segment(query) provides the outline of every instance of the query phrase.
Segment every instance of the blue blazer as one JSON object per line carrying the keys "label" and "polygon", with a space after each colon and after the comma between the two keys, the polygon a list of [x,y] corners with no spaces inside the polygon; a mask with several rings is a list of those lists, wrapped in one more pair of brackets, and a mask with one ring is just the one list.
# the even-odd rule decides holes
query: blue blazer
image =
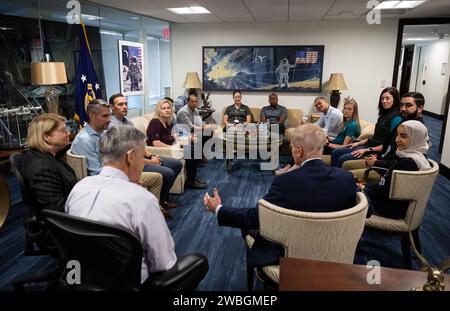
{"label": "blue blazer", "polygon": [[[356,192],[356,186],[353,175],[348,171],[338,168],[325,165],[322,160],[316,159],[306,163],[300,168],[276,177],[264,199],[271,203],[284,208],[301,211],[314,212],[334,212],[355,206]],[[255,230],[259,229],[258,207],[254,208],[235,208],[222,206],[218,213],[218,222],[220,226],[229,226],[249,230]],[[279,264],[279,256],[284,256],[284,250],[281,246],[266,240],[257,235],[253,246],[247,257],[247,264],[251,266],[261,266]]]}

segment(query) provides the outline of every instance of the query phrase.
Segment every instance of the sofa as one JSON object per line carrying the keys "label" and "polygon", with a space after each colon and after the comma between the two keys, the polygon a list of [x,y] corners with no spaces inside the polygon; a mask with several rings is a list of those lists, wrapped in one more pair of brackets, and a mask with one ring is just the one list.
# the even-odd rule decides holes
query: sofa
{"label": "sofa", "polygon": [[[303,123],[303,110],[301,109],[288,109],[288,116],[287,118],[288,128],[286,128],[284,140],[285,142],[289,142],[290,141],[290,137],[292,137],[293,130],[299,125]],[[252,122],[257,123],[255,122],[260,122],[260,116],[261,108],[257,107],[249,107],[252,115]],[[224,107],[224,108],[220,117],[221,117],[221,121],[222,129],[224,125],[223,122],[223,117],[226,107]]]}

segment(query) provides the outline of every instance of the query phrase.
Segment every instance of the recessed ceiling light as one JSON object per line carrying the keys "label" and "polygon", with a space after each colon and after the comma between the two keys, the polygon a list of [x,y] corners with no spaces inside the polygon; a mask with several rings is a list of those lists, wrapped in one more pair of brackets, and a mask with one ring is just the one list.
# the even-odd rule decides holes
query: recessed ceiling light
{"label": "recessed ceiling light", "polygon": [[87,19],[90,20],[100,20],[104,18],[102,17],[101,17],[93,15],[86,14],[82,14],[82,17]]}
{"label": "recessed ceiling light", "polygon": [[385,1],[376,6],[375,9],[410,9],[415,7],[428,0],[424,0],[410,1],[405,0],[403,1]]}
{"label": "recessed ceiling light", "polygon": [[131,17],[132,20],[138,20],[140,18],[138,17]]}
{"label": "recessed ceiling light", "polygon": [[167,10],[171,11],[177,14],[210,14],[210,13],[206,8],[202,7],[196,7],[192,6],[194,7],[189,7],[171,8],[167,8]]}
{"label": "recessed ceiling light", "polygon": [[384,1],[375,7],[375,9],[392,9],[401,1]]}
{"label": "recessed ceiling light", "polygon": [[428,41],[435,40],[438,38],[409,38],[405,39],[405,41]]}
{"label": "recessed ceiling light", "polygon": [[421,4],[427,0],[420,0],[416,1],[402,1],[394,7],[397,9],[402,9],[413,8]]}

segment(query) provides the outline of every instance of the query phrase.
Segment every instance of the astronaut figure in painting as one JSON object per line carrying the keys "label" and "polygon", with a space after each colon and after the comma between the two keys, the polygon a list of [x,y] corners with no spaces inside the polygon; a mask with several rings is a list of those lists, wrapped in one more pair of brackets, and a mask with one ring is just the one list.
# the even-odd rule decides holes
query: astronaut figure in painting
{"label": "astronaut figure in painting", "polygon": [[141,90],[140,85],[141,80],[142,82],[142,76],[141,69],[139,65],[135,56],[131,56],[130,58],[127,76],[126,80],[130,79],[131,87],[131,91],[139,91]]}
{"label": "astronaut figure in painting", "polygon": [[279,66],[276,68],[275,73],[279,75],[278,82],[278,87],[281,87],[284,83],[284,87],[288,88],[290,86],[288,85],[289,79],[289,71],[290,69],[295,67],[295,65],[290,65],[288,60],[287,58],[283,58],[280,62]]}

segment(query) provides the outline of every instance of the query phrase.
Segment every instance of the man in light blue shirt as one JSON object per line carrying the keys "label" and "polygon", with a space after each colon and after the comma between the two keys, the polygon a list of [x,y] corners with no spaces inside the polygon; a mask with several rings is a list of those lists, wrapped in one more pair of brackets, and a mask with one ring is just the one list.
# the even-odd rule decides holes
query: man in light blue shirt
{"label": "man in light blue shirt", "polygon": [[87,113],[89,117],[89,121],[85,124],[85,128],[77,134],[71,146],[71,150],[74,154],[86,156],[88,175],[90,176],[99,174],[102,168],[102,166],[99,155],[98,145],[100,137],[103,131],[107,129],[111,121],[111,112],[109,106],[101,100],[94,100],[87,106]]}
{"label": "man in light blue shirt", "polygon": [[[111,111],[108,104],[99,99],[95,99],[88,104],[87,109],[87,113],[89,117],[89,121],[85,124],[85,128],[79,132],[72,143],[71,148],[72,153],[85,156],[86,158],[88,175],[91,176],[99,174],[103,166],[101,162],[99,148],[99,141],[102,134],[109,126],[111,119]],[[140,179],[141,183],[145,187],[159,199],[163,182],[161,174],[150,172],[143,172]]]}
{"label": "man in light blue shirt", "polygon": [[321,117],[319,119],[315,124],[324,129],[327,135],[331,137],[336,137],[338,133],[338,128],[343,119],[343,115],[341,111],[331,106],[328,101],[325,97],[318,97],[314,100],[314,104],[317,110],[322,113]]}

